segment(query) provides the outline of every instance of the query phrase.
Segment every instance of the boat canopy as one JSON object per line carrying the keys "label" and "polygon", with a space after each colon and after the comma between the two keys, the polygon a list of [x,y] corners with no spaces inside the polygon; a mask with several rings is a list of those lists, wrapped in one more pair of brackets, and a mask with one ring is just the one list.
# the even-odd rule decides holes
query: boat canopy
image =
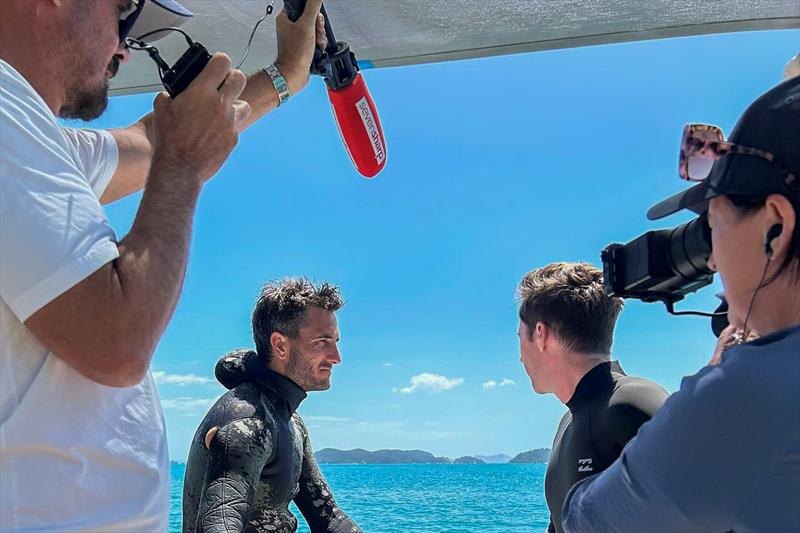
{"label": "boat canopy", "polygon": [[[800,2],[795,0],[549,0],[328,0],[326,8],[338,40],[348,42],[364,68],[400,66],[515,53],[671,37],[754,30],[800,28]],[[195,15],[181,27],[211,51],[225,51],[236,64],[241,59],[254,24],[264,13],[269,0],[180,0]],[[113,79],[112,94],[117,95],[162,90],[154,63],[145,53],[133,53],[129,64]],[[260,25],[243,70],[247,72],[260,68],[275,58],[275,16],[281,7],[281,0],[277,0],[274,13]],[[186,41],[179,35],[173,35],[155,43],[169,64],[173,64],[186,48]]]}

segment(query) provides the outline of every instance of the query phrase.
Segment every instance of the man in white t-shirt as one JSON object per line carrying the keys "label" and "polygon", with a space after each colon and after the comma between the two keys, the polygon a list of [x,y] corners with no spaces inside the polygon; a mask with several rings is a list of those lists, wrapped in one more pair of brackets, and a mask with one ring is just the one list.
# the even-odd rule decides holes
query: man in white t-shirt
{"label": "man in white t-shirt", "polygon": [[[164,423],[158,396],[148,368],[154,349],[173,312],[184,278],[195,206],[204,182],[214,175],[235,146],[240,131],[278,105],[280,80],[261,72],[246,79],[223,54],[217,54],[189,87],[174,100],[162,93],[155,99],[154,112],[128,128],[106,131],[62,128],[56,116],[91,119],[106,109],[108,82],[127,55],[120,32],[142,5],[175,13],[184,9],[173,0],[3,0],[0,28],[0,419],[0,531],[83,531],[126,532],[165,531],[169,521],[169,472]],[[283,13],[277,19],[279,52],[275,66],[293,94],[306,86],[315,41],[324,42],[318,16],[321,0],[309,0],[305,15],[293,25]],[[144,187],[144,193],[131,231],[119,241],[100,206]]]}

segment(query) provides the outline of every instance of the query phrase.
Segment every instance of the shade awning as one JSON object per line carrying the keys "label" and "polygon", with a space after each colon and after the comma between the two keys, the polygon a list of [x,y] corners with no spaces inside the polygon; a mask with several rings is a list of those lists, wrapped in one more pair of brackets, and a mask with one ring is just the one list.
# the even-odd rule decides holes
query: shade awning
{"label": "shade awning", "polygon": [[[326,7],[338,40],[347,41],[363,65],[375,67],[398,66],[514,53],[672,37],[751,30],[800,28],[800,2],[796,0],[722,0],[713,2],[702,0],[327,0]],[[267,0],[180,0],[196,15],[182,28],[213,52],[220,51],[228,54],[236,64],[241,58],[254,24],[264,13]],[[133,53],[130,62],[122,68],[112,84],[112,94],[117,95],[162,90],[154,63],[145,53]],[[274,17],[281,6],[281,0],[276,0],[275,13],[260,25],[247,60],[242,68],[246,72],[253,71],[274,60],[276,54]],[[186,47],[186,42],[177,34],[156,43],[169,64],[174,63]]]}

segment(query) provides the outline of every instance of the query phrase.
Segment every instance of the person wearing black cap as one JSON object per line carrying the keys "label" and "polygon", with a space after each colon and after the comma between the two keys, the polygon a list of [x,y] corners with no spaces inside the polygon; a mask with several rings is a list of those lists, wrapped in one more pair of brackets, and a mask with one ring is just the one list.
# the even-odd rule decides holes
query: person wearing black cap
{"label": "person wearing black cap", "polygon": [[712,253],[708,265],[721,274],[731,314],[742,319],[745,332],[751,327],[762,336],[723,351],[719,363],[683,379],[680,390],[671,396],[607,471],[577,483],[566,497],[562,513],[565,531],[800,531],[800,508],[797,503],[800,486],[800,266],[800,78],[792,78],[762,95],[745,111],[727,142],[718,129],[708,126],[687,126],[680,153],[680,176],[701,183],[654,206],[647,214],[653,220],[685,209],[708,214],[712,235]]}
{"label": "person wearing black cap", "polygon": [[[0,266],[0,531],[166,531],[169,519],[169,462],[163,413],[149,364],[157,343],[171,317],[183,285],[195,208],[204,183],[215,174],[236,145],[241,130],[277,103],[280,95],[266,72],[251,76],[251,86],[224,54],[216,54],[188,88],[173,100],[163,93],[156,98],[153,113],[131,127],[112,131],[66,128],[57,117],[89,120],[100,116],[107,106],[109,83],[129,54],[124,43],[126,35],[141,35],[148,23],[164,27],[184,20],[191,14],[174,0],[3,0],[0,21]],[[301,89],[312,59],[321,0],[309,0],[305,16],[293,24],[283,14],[278,19],[279,47],[278,71],[290,91]],[[100,205],[145,187],[132,228],[122,240],[115,235]]]}

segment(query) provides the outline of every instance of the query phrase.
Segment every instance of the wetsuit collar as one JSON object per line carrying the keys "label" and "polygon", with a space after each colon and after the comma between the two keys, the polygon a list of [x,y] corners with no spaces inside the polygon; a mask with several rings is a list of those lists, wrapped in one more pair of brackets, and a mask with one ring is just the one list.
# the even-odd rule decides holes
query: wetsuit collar
{"label": "wetsuit collar", "polygon": [[307,397],[307,393],[299,386],[289,378],[268,368],[260,358],[256,357],[249,357],[245,364],[246,372],[250,379],[263,387],[273,390],[277,396],[285,401],[291,413],[295,412],[303,400]]}
{"label": "wetsuit collar", "polygon": [[230,390],[243,383],[250,382],[257,384],[261,389],[266,389],[271,395],[282,400],[290,414],[294,413],[299,405],[307,396],[304,390],[288,378],[267,368],[266,364],[253,350],[239,349],[227,353],[220,359],[215,368],[215,375],[221,384]]}
{"label": "wetsuit collar", "polygon": [[597,396],[611,389],[614,385],[614,377],[611,372],[625,375],[618,361],[608,361],[597,365],[588,372],[579,382],[574,393],[566,405],[571,412],[575,412],[585,407],[597,398]]}

